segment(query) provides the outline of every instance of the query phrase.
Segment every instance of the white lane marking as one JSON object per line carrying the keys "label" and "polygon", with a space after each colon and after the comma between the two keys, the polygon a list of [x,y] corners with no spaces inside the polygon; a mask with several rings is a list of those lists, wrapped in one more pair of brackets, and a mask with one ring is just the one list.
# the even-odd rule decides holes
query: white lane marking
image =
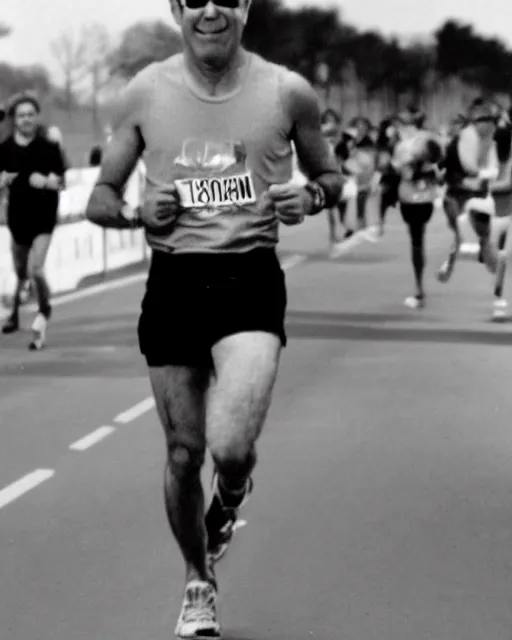
{"label": "white lane marking", "polygon": [[376,243],[379,239],[377,235],[378,231],[378,226],[372,226],[367,229],[355,232],[351,237],[335,246],[330,255],[333,260],[349,252],[356,247],[360,245],[365,241]]}
{"label": "white lane marking", "polygon": [[[58,306],[86,298],[108,291],[119,289],[145,280],[147,276],[146,272],[128,276],[82,289],[55,298],[52,303],[52,306]],[[37,305],[33,303],[25,307],[30,311],[34,311],[37,309]]]}
{"label": "white lane marking", "polygon": [[294,267],[306,261],[308,257],[300,254],[295,254],[285,258],[284,257],[281,263],[281,268],[285,271],[289,270]]}
{"label": "white lane marking", "polygon": [[90,448],[108,436],[115,431],[115,428],[111,426],[102,426],[69,446],[69,449],[75,451],[84,451]]}
{"label": "white lane marking", "polygon": [[0,509],[19,498],[23,495],[49,479],[55,474],[55,471],[51,469],[37,469],[18,480],[0,491]]}
{"label": "white lane marking", "polygon": [[124,424],[126,424],[133,421],[147,412],[154,408],[155,402],[153,397],[149,397],[135,405],[126,411],[119,414],[114,418],[114,422]]}

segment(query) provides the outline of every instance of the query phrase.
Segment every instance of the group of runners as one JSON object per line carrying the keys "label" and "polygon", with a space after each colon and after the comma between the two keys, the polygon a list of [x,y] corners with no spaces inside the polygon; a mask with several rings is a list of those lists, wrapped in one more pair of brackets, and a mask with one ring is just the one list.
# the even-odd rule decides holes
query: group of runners
{"label": "group of runners", "polygon": [[[377,194],[379,236],[384,234],[386,215],[390,208],[398,209],[408,230],[415,287],[414,294],[405,299],[406,306],[417,310],[426,305],[424,282],[425,264],[425,231],[435,209],[445,213],[450,246],[447,257],[436,273],[439,282],[448,282],[460,255],[465,222],[469,223],[478,241],[477,258],[494,277],[491,318],[502,322],[508,315],[508,304],[503,294],[506,266],[511,236],[508,232],[512,218],[512,173],[511,150],[512,128],[510,111],[493,98],[487,96],[475,98],[464,115],[457,115],[442,132],[427,129],[425,114],[413,107],[405,108],[374,127],[367,118],[355,117],[344,129],[337,111],[329,109],[322,115],[322,131],[345,178],[341,199],[328,213],[331,254],[336,256],[340,240],[340,226],[345,240],[357,230],[366,228],[366,210],[370,194]],[[347,221],[347,209],[351,201],[356,215]]]}

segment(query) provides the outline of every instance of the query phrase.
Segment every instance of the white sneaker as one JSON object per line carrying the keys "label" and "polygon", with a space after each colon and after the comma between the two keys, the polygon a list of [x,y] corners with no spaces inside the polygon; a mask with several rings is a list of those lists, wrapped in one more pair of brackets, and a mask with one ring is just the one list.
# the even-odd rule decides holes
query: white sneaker
{"label": "white sneaker", "polygon": [[497,322],[502,321],[507,318],[508,312],[508,302],[503,298],[495,299],[493,303],[492,320]]}
{"label": "white sneaker", "polygon": [[411,297],[406,298],[404,302],[404,305],[411,309],[419,309],[424,307],[425,303],[424,298],[422,298],[415,296],[409,296]]}
{"label": "white sneaker", "polygon": [[39,313],[36,316],[31,328],[33,333],[33,338],[29,345],[29,349],[32,351],[41,349],[44,347],[46,340],[46,334],[48,321],[43,314]]}
{"label": "white sneaker", "polygon": [[220,627],[216,617],[216,591],[211,583],[197,580],[189,582],[186,586],[182,608],[175,630],[175,634],[178,638],[182,639],[205,640],[213,638],[220,639]]}

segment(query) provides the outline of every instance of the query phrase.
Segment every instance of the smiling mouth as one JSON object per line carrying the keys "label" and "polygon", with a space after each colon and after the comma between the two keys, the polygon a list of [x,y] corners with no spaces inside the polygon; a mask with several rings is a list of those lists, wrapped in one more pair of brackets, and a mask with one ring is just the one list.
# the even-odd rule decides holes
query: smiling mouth
{"label": "smiling mouth", "polygon": [[209,36],[214,36],[219,35],[227,31],[228,27],[227,26],[217,30],[211,31],[205,31],[200,29],[196,29],[197,32],[202,35]]}

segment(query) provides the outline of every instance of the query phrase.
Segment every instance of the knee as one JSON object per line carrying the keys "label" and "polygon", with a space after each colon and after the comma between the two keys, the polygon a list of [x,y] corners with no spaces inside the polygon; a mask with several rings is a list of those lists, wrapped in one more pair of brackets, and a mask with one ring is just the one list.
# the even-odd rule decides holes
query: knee
{"label": "knee", "polygon": [[29,265],[28,270],[28,276],[34,279],[42,278],[44,276],[44,272],[43,267],[40,263],[34,263]]}
{"label": "knee", "polygon": [[14,270],[17,278],[19,281],[23,281],[27,279],[28,275],[28,271],[26,266],[24,265],[16,265]]}
{"label": "knee", "polygon": [[171,471],[175,477],[186,478],[195,477],[199,475],[204,462],[205,452],[204,447],[198,444],[194,445],[174,440],[168,444],[168,464]]}
{"label": "knee", "polygon": [[27,276],[28,270],[28,266],[26,261],[20,260],[16,260],[13,265],[14,267],[14,271],[16,275],[19,280],[25,280]]}
{"label": "knee", "polygon": [[256,453],[253,445],[247,445],[241,442],[235,442],[227,444],[210,445],[210,451],[215,465],[225,476],[245,476],[251,471],[256,462]]}

